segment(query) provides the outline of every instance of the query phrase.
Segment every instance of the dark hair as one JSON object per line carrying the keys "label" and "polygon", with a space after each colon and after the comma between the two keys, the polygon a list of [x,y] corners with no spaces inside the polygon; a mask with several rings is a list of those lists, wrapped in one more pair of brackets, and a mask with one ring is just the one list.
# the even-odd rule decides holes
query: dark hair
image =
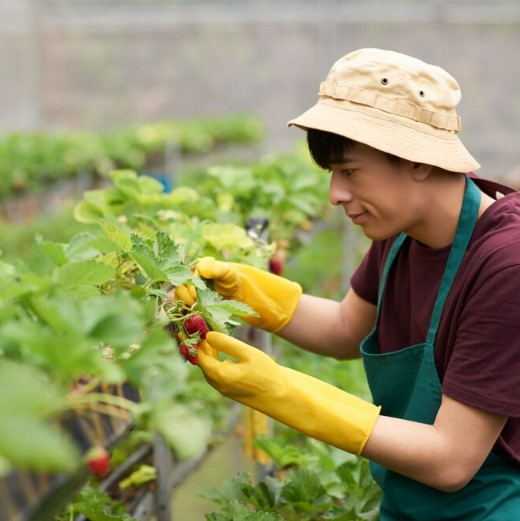
{"label": "dark hair", "polygon": [[[307,130],[307,143],[310,154],[314,162],[321,168],[326,170],[330,170],[330,165],[342,163],[346,150],[356,142],[349,138],[332,133],[316,129],[308,129]],[[393,154],[384,153],[391,162],[398,162],[399,158]]]}

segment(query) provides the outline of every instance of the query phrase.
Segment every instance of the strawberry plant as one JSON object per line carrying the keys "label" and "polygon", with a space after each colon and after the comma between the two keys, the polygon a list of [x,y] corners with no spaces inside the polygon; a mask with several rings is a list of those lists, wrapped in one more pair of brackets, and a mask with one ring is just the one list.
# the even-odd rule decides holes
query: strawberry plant
{"label": "strawberry plant", "polygon": [[235,513],[241,513],[239,519],[261,520],[268,515],[275,516],[271,519],[290,521],[314,521],[328,519],[334,519],[348,521],[376,521],[379,516],[379,506],[381,491],[372,479],[370,474],[367,460],[356,460],[355,457],[314,440],[300,438],[297,445],[288,443],[283,435],[275,438],[263,437],[258,440],[258,445],[272,457],[275,464],[275,471],[273,475],[254,483],[250,474],[243,472],[225,481],[219,489],[201,487],[198,494],[220,506],[220,512],[205,515],[208,521],[233,521]]}
{"label": "strawberry plant", "polygon": [[14,132],[4,135],[0,140],[0,197],[10,197],[16,194],[41,191],[42,187],[56,181],[73,178],[82,172],[89,172],[96,178],[104,178],[115,168],[145,169],[152,158],[159,153],[164,153],[165,146],[175,146],[184,154],[205,153],[216,148],[223,143],[254,143],[263,139],[263,128],[256,118],[246,115],[239,116],[177,121],[162,121],[127,126],[103,133],[75,132]]}
{"label": "strawberry plant", "polygon": [[[0,368],[14,380],[14,385],[0,388],[0,417],[10,419],[0,434],[0,455],[4,467],[11,465],[43,470],[68,472],[79,464],[77,451],[65,433],[59,433],[51,428],[53,418],[67,410],[100,410],[117,416],[126,409],[137,426],[162,434],[179,457],[193,456],[205,448],[212,424],[202,416],[195,415],[179,401],[187,385],[188,373],[181,367],[176,345],[164,330],[171,324],[181,329],[184,321],[195,315],[201,316],[212,329],[229,332],[240,322],[235,318],[253,313],[245,304],[224,300],[191,271],[191,266],[186,263],[185,250],[161,230],[150,237],[130,231],[116,220],[101,219],[98,232],[79,232],[67,244],[38,239],[38,245],[53,265],[49,272],[37,274],[21,263],[0,263],[0,344],[2,348]],[[100,381],[119,384],[127,381],[139,389],[141,398],[139,403],[93,391]],[[191,306],[180,300],[172,302],[168,292],[181,285],[194,286],[197,299]],[[17,382],[27,385],[28,379],[33,382],[27,389],[39,385],[41,390],[28,394]],[[48,441],[47,451],[34,444],[34,438]],[[88,374],[88,385],[77,388],[76,382]],[[39,405],[35,397],[46,397],[49,401],[46,406]],[[18,437],[16,432],[32,433]]]}
{"label": "strawberry plant", "polygon": [[[244,170],[234,167],[212,170],[208,184],[177,187],[167,194],[160,182],[131,170],[115,170],[110,175],[111,185],[88,191],[74,209],[74,217],[83,228],[70,237],[51,240],[38,233],[35,244],[45,261],[26,265],[19,259],[0,259],[0,380],[7,383],[0,388],[0,419],[6,428],[0,430],[0,471],[7,473],[11,467],[44,472],[71,473],[87,461],[59,421],[61,416],[71,411],[81,414],[100,413],[130,420],[139,432],[162,435],[178,458],[194,457],[206,447],[215,423],[222,420],[223,400],[190,365],[197,363],[197,348],[209,329],[231,333],[251,311],[245,304],[223,300],[206,281],[192,271],[198,258],[205,255],[264,267],[282,275],[287,254],[297,241],[294,236],[323,214],[323,208],[311,186],[326,186],[313,167],[288,157],[269,158]],[[310,512],[332,512],[337,505],[330,497],[330,483],[319,477],[295,471],[287,483],[282,472],[270,494],[287,488],[270,507],[278,510],[261,511],[262,497],[251,482],[247,496],[231,499],[223,513],[209,514],[208,519],[251,519],[278,520]],[[74,511],[97,519],[109,512],[113,519],[128,519],[113,504],[95,494],[82,493]],[[246,230],[245,224],[257,215],[268,216],[270,243],[261,234]],[[140,392],[137,401],[103,391],[101,383],[113,386],[131,385]],[[111,471],[105,454],[90,469],[102,475]],[[88,435],[92,447],[104,441],[94,431]],[[149,128],[141,137],[150,144],[156,139]],[[326,478],[341,488],[339,477]],[[312,482],[313,496],[305,483]],[[305,179],[297,180],[298,171]],[[267,198],[257,193],[269,192]]]}
{"label": "strawberry plant", "polygon": [[112,185],[106,188],[88,191],[74,209],[75,219],[87,225],[96,224],[102,220],[128,234],[134,232],[150,238],[159,230],[169,235],[180,247],[188,265],[196,258],[206,255],[222,257],[228,260],[246,262],[256,266],[265,266],[273,250],[273,246],[258,238],[248,234],[240,220],[228,215],[224,218],[211,198],[200,194],[194,189],[186,187],[179,187],[168,193],[164,192],[161,182],[147,176],[138,176],[134,171],[120,170],[111,173]]}
{"label": "strawberry plant", "polygon": [[271,241],[283,244],[285,249],[298,247],[299,242],[298,233],[312,228],[314,220],[325,217],[329,208],[327,192],[328,185],[324,178],[324,172],[308,160],[292,155],[273,155],[265,158],[257,162],[245,165],[222,165],[212,166],[197,175],[183,176],[188,187],[195,183],[200,193],[216,202],[217,209],[235,217],[237,222],[244,226],[251,218],[268,218],[268,235]]}
{"label": "strawberry plant", "polygon": [[128,514],[123,505],[113,501],[109,495],[101,491],[95,489],[87,485],[81,490],[73,503],[69,505],[67,513],[57,516],[54,521],[69,521],[77,516],[81,514],[87,519],[91,521],[138,521],[136,518]]}

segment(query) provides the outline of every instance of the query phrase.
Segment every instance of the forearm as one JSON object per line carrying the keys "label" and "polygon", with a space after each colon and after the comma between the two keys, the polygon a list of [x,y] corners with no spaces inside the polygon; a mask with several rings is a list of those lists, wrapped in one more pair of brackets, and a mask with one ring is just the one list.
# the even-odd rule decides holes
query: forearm
{"label": "forearm", "polygon": [[455,460],[446,457],[447,451],[443,444],[443,440],[441,435],[434,426],[384,416],[380,416],[372,433],[361,455],[389,469],[421,483],[447,492],[458,489],[463,477],[459,475],[462,470],[458,464],[453,469],[451,465]]}
{"label": "forearm", "polygon": [[[291,320],[278,334],[288,341],[304,349],[317,354],[341,358],[351,358],[359,355],[359,346],[346,345],[345,332],[345,326],[341,315],[340,304],[335,301],[303,294]],[[353,354],[345,357],[345,352]]]}
{"label": "forearm", "polygon": [[476,473],[491,450],[506,421],[505,417],[481,411],[444,397],[443,404],[433,425],[424,424],[380,415],[362,453],[363,456],[409,478],[446,492],[453,492],[463,487]]}
{"label": "forearm", "polygon": [[[278,333],[281,337],[298,346],[311,352],[340,359],[348,359],[360,357],[359,347],[362,340],[372,329],[375,318],[375,307],[362,300],[351,290],[347,294],[343,301],[339,302],[304,294],[301,298],[290,322]],[[348,321],[347,317],[367,317],[361,322]],[[364,308],[363,314],[352,310],[353,307]]]}

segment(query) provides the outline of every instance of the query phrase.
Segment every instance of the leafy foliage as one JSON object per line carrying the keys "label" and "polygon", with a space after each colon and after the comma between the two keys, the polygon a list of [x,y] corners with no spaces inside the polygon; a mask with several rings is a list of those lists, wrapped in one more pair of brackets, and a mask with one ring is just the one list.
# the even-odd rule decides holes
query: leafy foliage
{"label": "leafy foliage", "polygon": [[[217,517],[206,519],[249,519],[256,520],[256,515],[271,513],[280,517],[273,518],[289,521],[318,521],[323,520],[350,521],[374,521],[378,520],[381,491],[371,477],[367,461],[355,457],[314,440],[303,440],[300,445],[289,444],[283,437],[262,437],[257,444],[274,459],[276,469],[275,474],[253,484],[250,474],[240,473],[225,482],[219,490],[204,488],[200,489],[199,494],[219,505],[221,518]],[[233,517],[237,511],[245,517]],[[237,505],[241,505],[241,511],[237,509]]]}
{"label": "leafy foliage", "polygon": [[[8,472],[11,466],[53,472],[72,472],[82,461],[71,439],[57,427],[55,420],[63,411],[103,408],[105,412],[128,410],[137,430],[146,434],[160,432],[179,458],[195,457],[206,447],[212,429],[221,419],[222,397],[206,384],[200,372],[191,369],[178,354],[177,341],[164,329],[199,314],[212,329],[230,333],[251,310],[240,302],[224,301],[207,282],[192,271],[198,257],[206,255],[263,267],[282,242],[286,248],[294,247],[302,239],[297,235],[312,228],[314,220],[324,215],[326,202],[324,174],[305,161],[289,156],[270,157],[246,167],[217,166],[204,173],[205,182],[166,191],[159,181],[124,168],[140,164],[142,153],[126,154],[123,138],[112,140],[111,164],[124,167],[110,173],[111,185],[86,192],[74,210],[74,217],[84,227],[66,239],[50,240],[38,234],[36,244],[43,262],[28,266],[18,259],[0,262],[0,379],[8,384],[0,386],[0,420],[10,428],[0,432],[0,472]],[[206,514],[207,521],[355,520],[374,519],[379,497],[364,463],[347,461],[310,440],[307,448],[266,438],[258,443],[278,464],[278,473],[255,485],[245,474],[226,484],[223,492],[205,492],[223,507],[220,513]],[[94,521],[134,521],[105,495],[84,488],[69,512],[82,514]],[[129,383],[139,390],[139,403],[93,391],[100,382]],[[161,129],[149,127],[132,134],[150,150],[161,143]],[[257,229],[247,229],[250,220],[269,217],[268,244]],[[173,290],[181,285],[195,288],[194,304],[175,297]],[[211,145],[194,131],[189,140],[193,148],[202,150]],[[153,479],[153,473],[134,474],[131,479],[141,483]],[[301,356],[300,361],[314,370],[312,361]],[[87,378],[87,385],[75,385]]]}
{"label": "leafy foliage", "polygon": [[[328,186],[327,174],[305,159],[292,155],[273,155],[247,165],[226,165],[212,166],[203,172],[201,181],[198,176],[192,176],[200,192],[216,202],[219,210],[229,218],[234,216],[236,222],[244,226],[252,219],[268,218],[268,234],[271,240],[277,243],[289,243],[289,249],[297,247],[299,239],[297,232],[312,229],[314,220],[325,216],[329,207],[327,194]],[[186,177],[186,185],[190,182]]]}
{"label": "leafy foliage", "polygon": [[4,135],[0,140],[0,198],[15,194],[40,191],[42,186],[80,174],[103,178],[111,171],[118,168],[146,169],[157,154],[163,155],[166,147],[175,147],[183,153],[206,153],[222,143],[255,143],[263,139],[263,128],[257,119],[248,115],[178,121],[161,121],[118,128],[104,134],[85,132],[14,132]]}
{"label": "leafy foliage", "polygon": [[[192,264],[201,250],[198,246],[188,249],[168,232],[175,227],[173,218],[166,226],[151,226],[156,214],[169,206],[163,201],[170,196],[161,192],[153,179],[130,172],[114,172],[116,185],[97,192],[101,200],[110,202],[97,222],[97,228],[78,232],[67,242],[55,242],[38,237],[37,244],[48,261],[47,268],[37,273],[19,260],[0,263],[0,361],[16,362],[21,381],[26,381],[23,371],[27,366],[40,375],[41,396],[53,396],[47,407],[23,409],[28,393],[14,392],[3,386],[0,390],[0,403],[7,403],[5,411],[0,405],[0,418],[7,419],[12,408],[15,412],[0,442],[0,456],[5,469],[9,464],[42,470],[69,472],[78,467],[80,459],[67,435],[51,427],[53,416],[68,409],[97,408],[99,399],[107,412],[122,407],[129,411],[135,426],[162,434],[179,458],[196,457],[206,446],[212,429],[211,413],[193,412],[185,401],[190,374],[178,353],[177,344],[164,329],[168,324],[185,319],[189,314],[200,313],[212,328],[229,333],[239,323],[236,318],[253,313],[248,307],[238,302],[225,301],[191,270]],[[129,382],[141,392],[139,404],[91,392],[97,381],[118,384]],[[190,307],[171,299],[172,288],[186,284],[196,287],[198,301]],[[242,235],[234,255],[239,259],[246,243],[250,254],[266,260],[267,245]],[[16,436],[16,432],[38,432],[46,449],[43,457],[40,445],[26,436]],[[86,376],[90,381],[89,386],[76,388],[75,384]],[[193,231],[192,245],[204,244],[203,239]],[[4,366],[14,373],[15,365]],[[61,404],[57,412],[52,404]],[[223,242],[229,247],[233,240]]]}
{"label": "leafy foliage", "polygon": [[187,265],[196,258],[204,255],[225,257],[227,260],[247,262],[256,266],[265,266],[267,257],[272,254],[272,248],[265,241],[248,234],[240,220],[220,222],[221,216],[213,200],[190,188],[180,187],[165,193],[160,182],[150,177],[137,175],[133,170],[118,170],[110,174],[114,185],[101,189],[86,191],[83,201],[77,204],[74,213],[76,219],[86,224],[97,223],[101,220],[105,227],[110,227],[114,235],[119,235],[119,242],[132,233],[136,233],[143,237],[153,238],[157,231],[164,231],[182,250],[180,254]]}
{"label": "leafy foliage", "polygon": [[227,506],[226,513],[208,513],[205,517],[207,521],[283,521],[284,518],[274,513],[258,512],[251,511],[247,506],[237,500],[231,500]]}
{"label": "leafy foliage", "polygon": [[[91,521],[137,521],[136,518],[128,514],[123,505],[116,503],[106,494],[98,490],[85,486],[79,493],[74,503],[69,506],[69,512],[74,515],[81,514]],[[67,521],[71,518],[68,513],[58,517],[56,521]]]}

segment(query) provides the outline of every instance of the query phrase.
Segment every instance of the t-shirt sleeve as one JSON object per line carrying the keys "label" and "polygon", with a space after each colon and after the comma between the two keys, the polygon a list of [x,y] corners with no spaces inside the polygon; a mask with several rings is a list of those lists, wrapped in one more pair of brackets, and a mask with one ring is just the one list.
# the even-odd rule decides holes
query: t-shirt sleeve
{"label": "t-shirt sleeve", "polygon": [[374,241],[363,258],[361,262],[351,277],[350,283],[352,288],[356,294],[371,304],[377,305],[379,283],[382,270],[383,255],[384,251],[383,242],[379,241]]}
{"label": "t-shirt sleeve", "polygon": [[482,409],[497,413],[520,418],[520,266],[515,265],[495,271],[490,275],[482,274],[470,297],[464,304],[464,310],[460,315],[454,349],[443,379],[443,392],[454,399]]}

